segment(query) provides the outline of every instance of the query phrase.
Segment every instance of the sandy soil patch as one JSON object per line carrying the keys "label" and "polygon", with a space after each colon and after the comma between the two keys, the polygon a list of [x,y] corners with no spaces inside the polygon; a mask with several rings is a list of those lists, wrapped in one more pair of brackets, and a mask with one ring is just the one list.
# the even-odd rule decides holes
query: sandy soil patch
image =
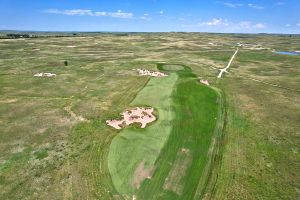
{"label": "sandy soil patch", "polygon": [[64,109],[71,117],[71,119],[77,121],[75,122],[80,122],[89,121],[80,115],[78,115],[72,111],[71,106],[71,105],[64,107]]}
{"label": "sandy soil patch", "polygon": [[156,71],[152,71],[143,69],[136,69],[138,72],[140,76],[146,76],[159,77],[163,77],[168,76],[167,74],[160,72]]}
{"label": "sandy soil patch", "polygon": [[40,73],[34,74],[34,77],[44,77],[42,76],[49,77],[55,77],[56,75],[57,74],[49,73],[42,73],[44,72]]}
{"label": "sandy soil patch", "polygon": [[151,179],[152,176],[154,171],[154,167],[153,166],[151,167],[146,168],[145,165],[145,161],[142,161],[138,166],[135,171],[134,173],[134,177],[133,184],[135,188],[139,189],[140,186],[143,181],[143,180],[147,179]]}
{"label": "sandy soil patch", "polygon": [[121,112],[122,118],[123,119],[117,120],[108,120],[107,119],[106,124],[116,129],[122,129],[122,126],[127,125],[129,125],[135,123],[139,123],[141,124],[141,128],[145,128],[147,125],[147,124],[152,122],[156,120],[156,118],[153,114],[154,109],[152,108],[143,108],[137,107],[137,108],[123,112],[122,114]]}
{"label": "sandy soil patch", "polygon": [[11,103],[14,103],[18,101],[17,99],[0,99],[0,103],[9,103],[7,104]]}
{"label": "sandy soil patch", "polygon": [[208,81],[208,80],[201,79],[200,82],[200,83],[204,84],[208,86],[210,85]]}
{"label": "sandy soil patch", "polygon": [[184,186],[182,183],[182,179],[183,179],[185,175],[187,170],[190,166],[192,162],[192,156],[189,150],[190,149],[182,148],[178,151],[176,158],[176,159],[169,173],[167,179],[166,177],[165,182],[163,187],[165,190],[169,190],[174,192],[179,195],[183,192]]}
{"label": "sandy soil patch", "polygon": [[218,44],[217,43],[209,42],[208,45],[213,46],[218,46]]}

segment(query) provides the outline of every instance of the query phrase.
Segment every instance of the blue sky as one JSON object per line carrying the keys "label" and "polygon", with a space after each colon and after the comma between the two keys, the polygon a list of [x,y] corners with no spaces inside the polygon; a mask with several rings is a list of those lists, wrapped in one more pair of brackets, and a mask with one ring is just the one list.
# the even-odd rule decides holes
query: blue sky
{"label": "blue sky", "polygon": [[0,0],[0,30],[26,30],[49,31],[148,31],[152,32],[163,31],[181,31],[214,32],[264,33],[300,33],[300,0],[202,0],[94,0]]}

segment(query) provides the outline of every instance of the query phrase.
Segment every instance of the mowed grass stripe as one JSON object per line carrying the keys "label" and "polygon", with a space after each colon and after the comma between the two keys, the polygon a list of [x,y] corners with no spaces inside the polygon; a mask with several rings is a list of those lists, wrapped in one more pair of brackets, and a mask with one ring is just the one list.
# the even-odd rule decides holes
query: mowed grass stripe
{"label": "mowed grass stripe", "polygon": [[108,158],[108,167],[115,187],[118,192],[123,195],[131,195],[135,190],[133,185],[134,173],[140,163],[144,162],[145,168],[149,168],[153,166],[166,142],[171,132],[172,125],[170,123],[175,116],[172,110],[172,99],[171,95],[178,77],[176,73],[171,73],[168,77],[160,78],[152,78],[148,83],[138,94],[130,106],[134,107],[139,106],[150,106],[154,107],[159,115],[157,121],[143,129],[135,127],[129,127],[121,131],[113,140],[110,147]]}
{"label": "mowed grass stripe", "polygon": [[[141,199],[145,200],[150,199],[193,199],[197,189],[201,176],[207,176],[203,173],[208,160],[209,150],[214,132],[217,120],[219,106],[218,105],[219,96],[213,89],[200,85],[197,81],[196,77],[187,69],[178,71],[179,79],[174,92],[172,96],[174,109],[176,114],[172,124],[172,131],[167,142],[164,147],[156,163],[156,169],[154,176],[150,179],[145,181],[138,193],[137,199]],[[186,156],[193,158],[189,163],[185,161],[181,163],[189,166],[183,171],[184,167],[180,166],[177,170],[171,168],[178,166],[173,164],[179,159],[182,159],[182,153],[180,153],[183,149],[187,150]],[[175,183],[180,185],[170,186],[166,187],[166,181],[172,176],[169,176],[171,170],[177,172],[176,176],[181,176],[180,182]]]}

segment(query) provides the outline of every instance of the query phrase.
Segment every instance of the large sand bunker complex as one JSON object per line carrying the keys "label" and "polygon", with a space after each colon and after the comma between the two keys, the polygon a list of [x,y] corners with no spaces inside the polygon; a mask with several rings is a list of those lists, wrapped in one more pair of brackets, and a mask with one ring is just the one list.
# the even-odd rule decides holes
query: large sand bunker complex
{"label": "large sand bunker complex", "polygon": [[136,69],[138,72],[140,76],[147,76],[160,77],[164,77],[169,75],[166,74],[161,72],[155,71],[151,71],[143,69]]}
{"label": "large sand bunker complex", "polygon": [[120,114],[124,117],[122,119],[118,120],[108,120],[107,119],[106,124],[116,129],[122,129],[123,126],[128,125],[135,123],[139,123],[141,124],[141,128],[145,128],[147,124],[152,122],[156,120],[156,118],[153,114],[154,109],[152,108],[143,108],[137,107],[137,108],[130,110],[126,111]]}

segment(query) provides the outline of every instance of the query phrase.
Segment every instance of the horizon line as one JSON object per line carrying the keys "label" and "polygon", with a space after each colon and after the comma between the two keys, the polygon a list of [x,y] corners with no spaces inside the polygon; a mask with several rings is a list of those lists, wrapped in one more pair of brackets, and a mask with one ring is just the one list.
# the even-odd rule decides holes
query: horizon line
{"label": "horizon line", "polygon": [[252,35],[259,34],[270,34],[289,35],[300,35],[300,33],[288,33],[270,32],[262,32],[252,33],[228,32],[215,32],[197,31],[59,31],[41,30],[23,30],[11,29],[13,30],[6,29],[8,30],[2,29],[4,30],[0,30],[0,32],[39,32],[58,33],[173,33],[199,33],[218,34],[254,34]]}

